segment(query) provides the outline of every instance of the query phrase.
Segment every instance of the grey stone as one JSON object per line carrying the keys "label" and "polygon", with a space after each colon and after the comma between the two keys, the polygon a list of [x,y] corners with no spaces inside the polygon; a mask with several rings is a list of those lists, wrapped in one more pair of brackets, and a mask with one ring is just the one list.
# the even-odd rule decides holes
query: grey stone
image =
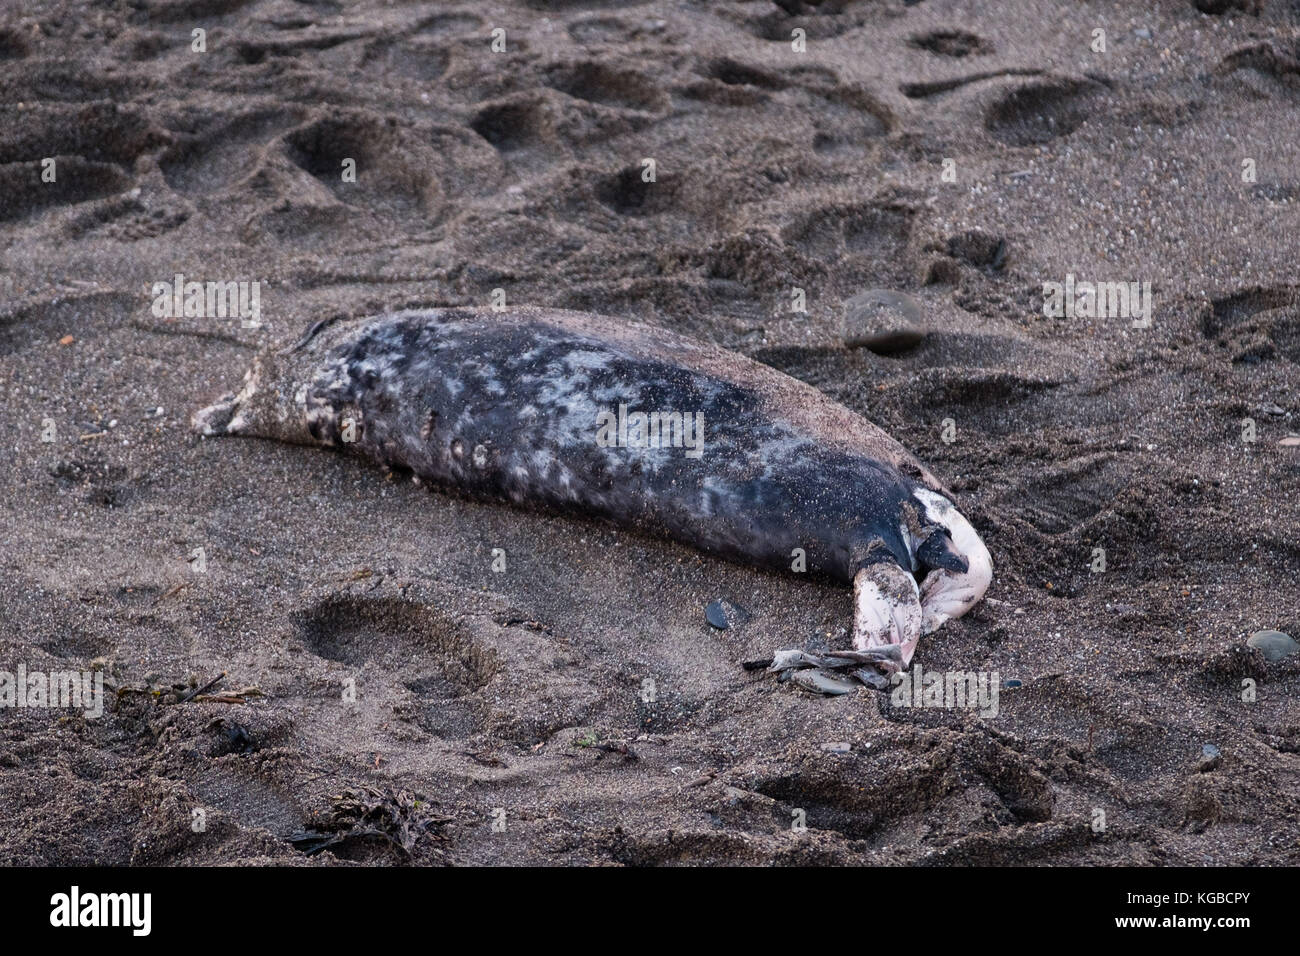
{"label": "grey stone", "polygon": [[1278,661],[1294,655],[1300,651],[1300,645],[1286,633],[1274,630],[1262,630],[1251,635],[1247,642],[1249,646],[1260,651],[1268,661]]}
{"label": "grey stone", "polygon": [[877,354],[892,355],[914,348],[925,338],[924,315],[921,304],[910,295],[890,290],[878,289],[864,292],[849,298],[843,305],[843,340],[849,348],[864,347]]}

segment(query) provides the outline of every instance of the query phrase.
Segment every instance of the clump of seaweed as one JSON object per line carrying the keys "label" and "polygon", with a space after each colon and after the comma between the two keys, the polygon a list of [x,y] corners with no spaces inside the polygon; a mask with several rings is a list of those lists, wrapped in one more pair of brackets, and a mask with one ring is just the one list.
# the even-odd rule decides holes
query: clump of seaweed
{"label": "clump of seaweed", "polygon": [[367,786],[344,791],[331,797],[328,809],[314,812],[309,819],[308,830],[290,837],[290,842],[309,856],[328,849],[334,852],[359,845],[380,844],[393,849],[405,860],[411,860],[418,844],[425,838],[442,839],[441,829],[455,818],[435,814],[426,800],[408,790],[383,789]]}

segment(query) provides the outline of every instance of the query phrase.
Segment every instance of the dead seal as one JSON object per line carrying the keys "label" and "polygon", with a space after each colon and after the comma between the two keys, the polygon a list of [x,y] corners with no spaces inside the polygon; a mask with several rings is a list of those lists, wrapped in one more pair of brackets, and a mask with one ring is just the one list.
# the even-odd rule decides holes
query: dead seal
{"label": "dead seal", "polygon": [[238,391],[195,413],[193,427],[203,435],[246,435],[304,444],[351,447],[388,467],[405,467],[425,481],[474,496],[597,517],[736,561],[789,571],[801,554],[808,571],[854,586],[853,644],[860,651],[898,644],[897,653],[879,656],[886,669],[909,665],[919,638],[978,603],[990,582],[993,567],[986,547],[937,479],[885,432],[805,383],[721,348],[627,320],[559,310],[522,308],[502,313],[454,309],[408,311],[332,324],[318,323],[290,350],[258,355]]}

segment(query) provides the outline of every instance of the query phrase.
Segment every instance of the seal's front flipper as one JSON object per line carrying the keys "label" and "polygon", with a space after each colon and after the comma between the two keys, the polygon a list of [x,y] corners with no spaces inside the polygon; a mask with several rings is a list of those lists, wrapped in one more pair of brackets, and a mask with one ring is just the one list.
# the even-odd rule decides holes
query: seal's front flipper
{"label": "seal's front flipper", "polygon": [[883,662],[879,665],[888,670],[905,669],[909,664],[922,632],[922,610],[917,583],[912,575],[895,563],[885,560],[860,569],[854,577],[854,599],[855,615],[853,641],[855,649],[860,650],[898,644],[901,654],[900,663]]}

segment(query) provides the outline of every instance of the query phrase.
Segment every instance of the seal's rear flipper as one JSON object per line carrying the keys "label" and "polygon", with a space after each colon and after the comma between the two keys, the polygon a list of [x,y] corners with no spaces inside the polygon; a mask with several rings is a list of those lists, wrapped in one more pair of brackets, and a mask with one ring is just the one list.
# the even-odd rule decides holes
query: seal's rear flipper
{"label": "seal's rear flipper", "polygon": [[205,436],[243,434],[251,398],[257,393],[261,366],[261,358],[254,358],[252,365],[246,373],[238,393],[225,393],[214,403],[195,412],[190,419],[195,431]]}
{"label": "seal's rear flipper", "polygon": [[227,435],[230,423],[239,407],[235,393],[226,393],[213,404],[198,410],[192,415],[192,424],[196,432],[206,436]]}
{"label": "seal's rear flipper", "polygon": [[916,578],[895,563],[885,560],[860,569],[854,577],[854,599],[855,615],[853,641],[855,649],[862,650],[889,645],[899,645],[901,659],[898,663],[883,662],[879,665],[890,671],[908,667],[922,632],[922,610]]}

